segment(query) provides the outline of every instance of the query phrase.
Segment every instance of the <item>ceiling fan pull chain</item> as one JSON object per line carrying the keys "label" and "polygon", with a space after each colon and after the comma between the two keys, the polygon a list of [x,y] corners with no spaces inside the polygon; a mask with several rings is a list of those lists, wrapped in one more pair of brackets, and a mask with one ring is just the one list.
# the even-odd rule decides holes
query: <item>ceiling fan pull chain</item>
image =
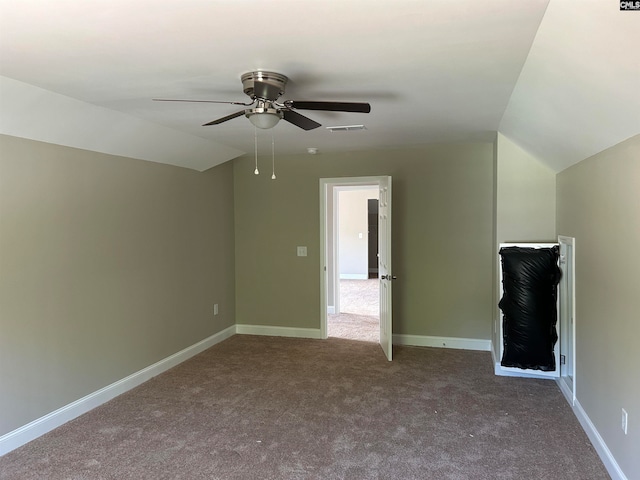
{"label": "ceiling fan pull chain", "polygon": [[272,176],[272,180],[274,180],[276,179],[275,170],[275,149],[273,129],[272,132]]}
{"label": "ceiling fan pull chain", "polygon": [[257,127],[254,126],[254,136],[255,156],[255,167],[254,174],[257,175],[259,174],[258,165],[258,152],[257,131]]}

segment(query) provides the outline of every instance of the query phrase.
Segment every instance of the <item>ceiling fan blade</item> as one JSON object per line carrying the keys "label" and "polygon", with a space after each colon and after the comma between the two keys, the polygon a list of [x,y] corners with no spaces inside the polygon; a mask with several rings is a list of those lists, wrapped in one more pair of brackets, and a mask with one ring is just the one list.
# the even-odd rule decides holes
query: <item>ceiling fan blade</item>
{"label": "ceiling fan blade", "polygon": [[311,130],[317,128],[321,126],[321,124],[311,119],[296,112],[289,110],[283,110],[283,119],[305,130]]}
{"label": "ceiling fan blade", "polygon": [[289,100],[284,103],[289,108],[312,110],[332,111],[347,112],[368,113],[371,111],[371,107],[369,103],[345,102],[313,101],[297,101]]}
{"label": "ceiling fan blade", "polygon": [[229,120],[236,118],[245,114],[245,110],[242,110],[232,114],[204,124],[203,125],[203,126],[207,126],[220,124]]}
{"label": "ceiling fan blade", "polygon": [[248,106],[253,105],[253,102],[249,103],[235,102],[223,101],[201,100],[177,99],[158,99],[154,98],[153,101],[168,102],[179,102],[202,103],[207,103],[228,104]]}

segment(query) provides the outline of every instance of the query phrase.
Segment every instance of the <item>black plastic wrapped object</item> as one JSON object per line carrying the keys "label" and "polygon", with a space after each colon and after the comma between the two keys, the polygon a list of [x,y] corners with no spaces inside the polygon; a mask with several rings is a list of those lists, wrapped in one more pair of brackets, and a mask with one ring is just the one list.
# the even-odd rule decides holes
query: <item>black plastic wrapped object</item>
{"label": "black plastic wrapped object", "polygon": [[545,371],[555,371],[556,365],[554,346],[558,339],[556,328],[557,320],[557,287],[562,273],[558,266],[559,246],[549,248],[505,247],[500,249],[503,277],[503,296],[498,305],[503,313],[503,337],[504,347],[501,365],[505,367],[512,367]]}

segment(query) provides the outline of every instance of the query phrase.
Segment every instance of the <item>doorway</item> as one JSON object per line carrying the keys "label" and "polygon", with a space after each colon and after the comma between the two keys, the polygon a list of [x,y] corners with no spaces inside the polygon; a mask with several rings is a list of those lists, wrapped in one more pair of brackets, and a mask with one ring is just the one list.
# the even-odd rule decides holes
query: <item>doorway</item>
{"label": "doorway", "polygon": [[[371,325],[363,340],[379,342],[389,360],[391,359],[391,282],[386,280],[391,267],[391,230],[390,226],[391,200],[391,177],[352,177],[352,178],[320,179],[321,209],[321,337],[328,338],[330,320],[341,320],[342,324],[336,331],[331,324],[331,335],[351,338],[359,334],[350,328],[367,328],[359,321],[366,320]],[[370,247],[372,230],[369,219],[375,213],[380,232],[377,236],[376,265],[371,262]],[[358,204],[356,219],[354,210],[340,208],[354,203]],[[373,203],[373,199],[378,207],[376,214]]]}
{"label": "doorway", "polygon": [[334,223],[337,227],[334,237],[336,257],[336,288],[334,305],[328,305],[327,330],[328,336],[377,343],[379,335],[379,297],[378,264],[378,203],[379,191],[377,185],[360,185],[356,186],[333,186],[336,195],[333,213],[337,219]]}

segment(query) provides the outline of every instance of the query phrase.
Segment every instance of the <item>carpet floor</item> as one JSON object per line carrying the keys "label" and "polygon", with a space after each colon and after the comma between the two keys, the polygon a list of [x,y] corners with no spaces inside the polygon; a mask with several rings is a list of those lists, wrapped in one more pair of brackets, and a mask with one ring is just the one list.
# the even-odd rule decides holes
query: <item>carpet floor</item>
{"label": "carpet floor", "polygon": [[217,479],[224,480],[281,479],[536,479],[608,479],[607,472],[554,381],[494,376],[490,353],[483,352],[411,347],[394,347],[394,362],[387,362],[377,343],[332,338],[321,340],[236,335],[107,403],[0,458],[0,479]]}
{"label": "carpet floor", "polygon": [[367,280],[340,280],[340,314],[328,314],[327,331],[329,337],[349,339],[375,343],[379,343],[379,279],[369,279]]}

